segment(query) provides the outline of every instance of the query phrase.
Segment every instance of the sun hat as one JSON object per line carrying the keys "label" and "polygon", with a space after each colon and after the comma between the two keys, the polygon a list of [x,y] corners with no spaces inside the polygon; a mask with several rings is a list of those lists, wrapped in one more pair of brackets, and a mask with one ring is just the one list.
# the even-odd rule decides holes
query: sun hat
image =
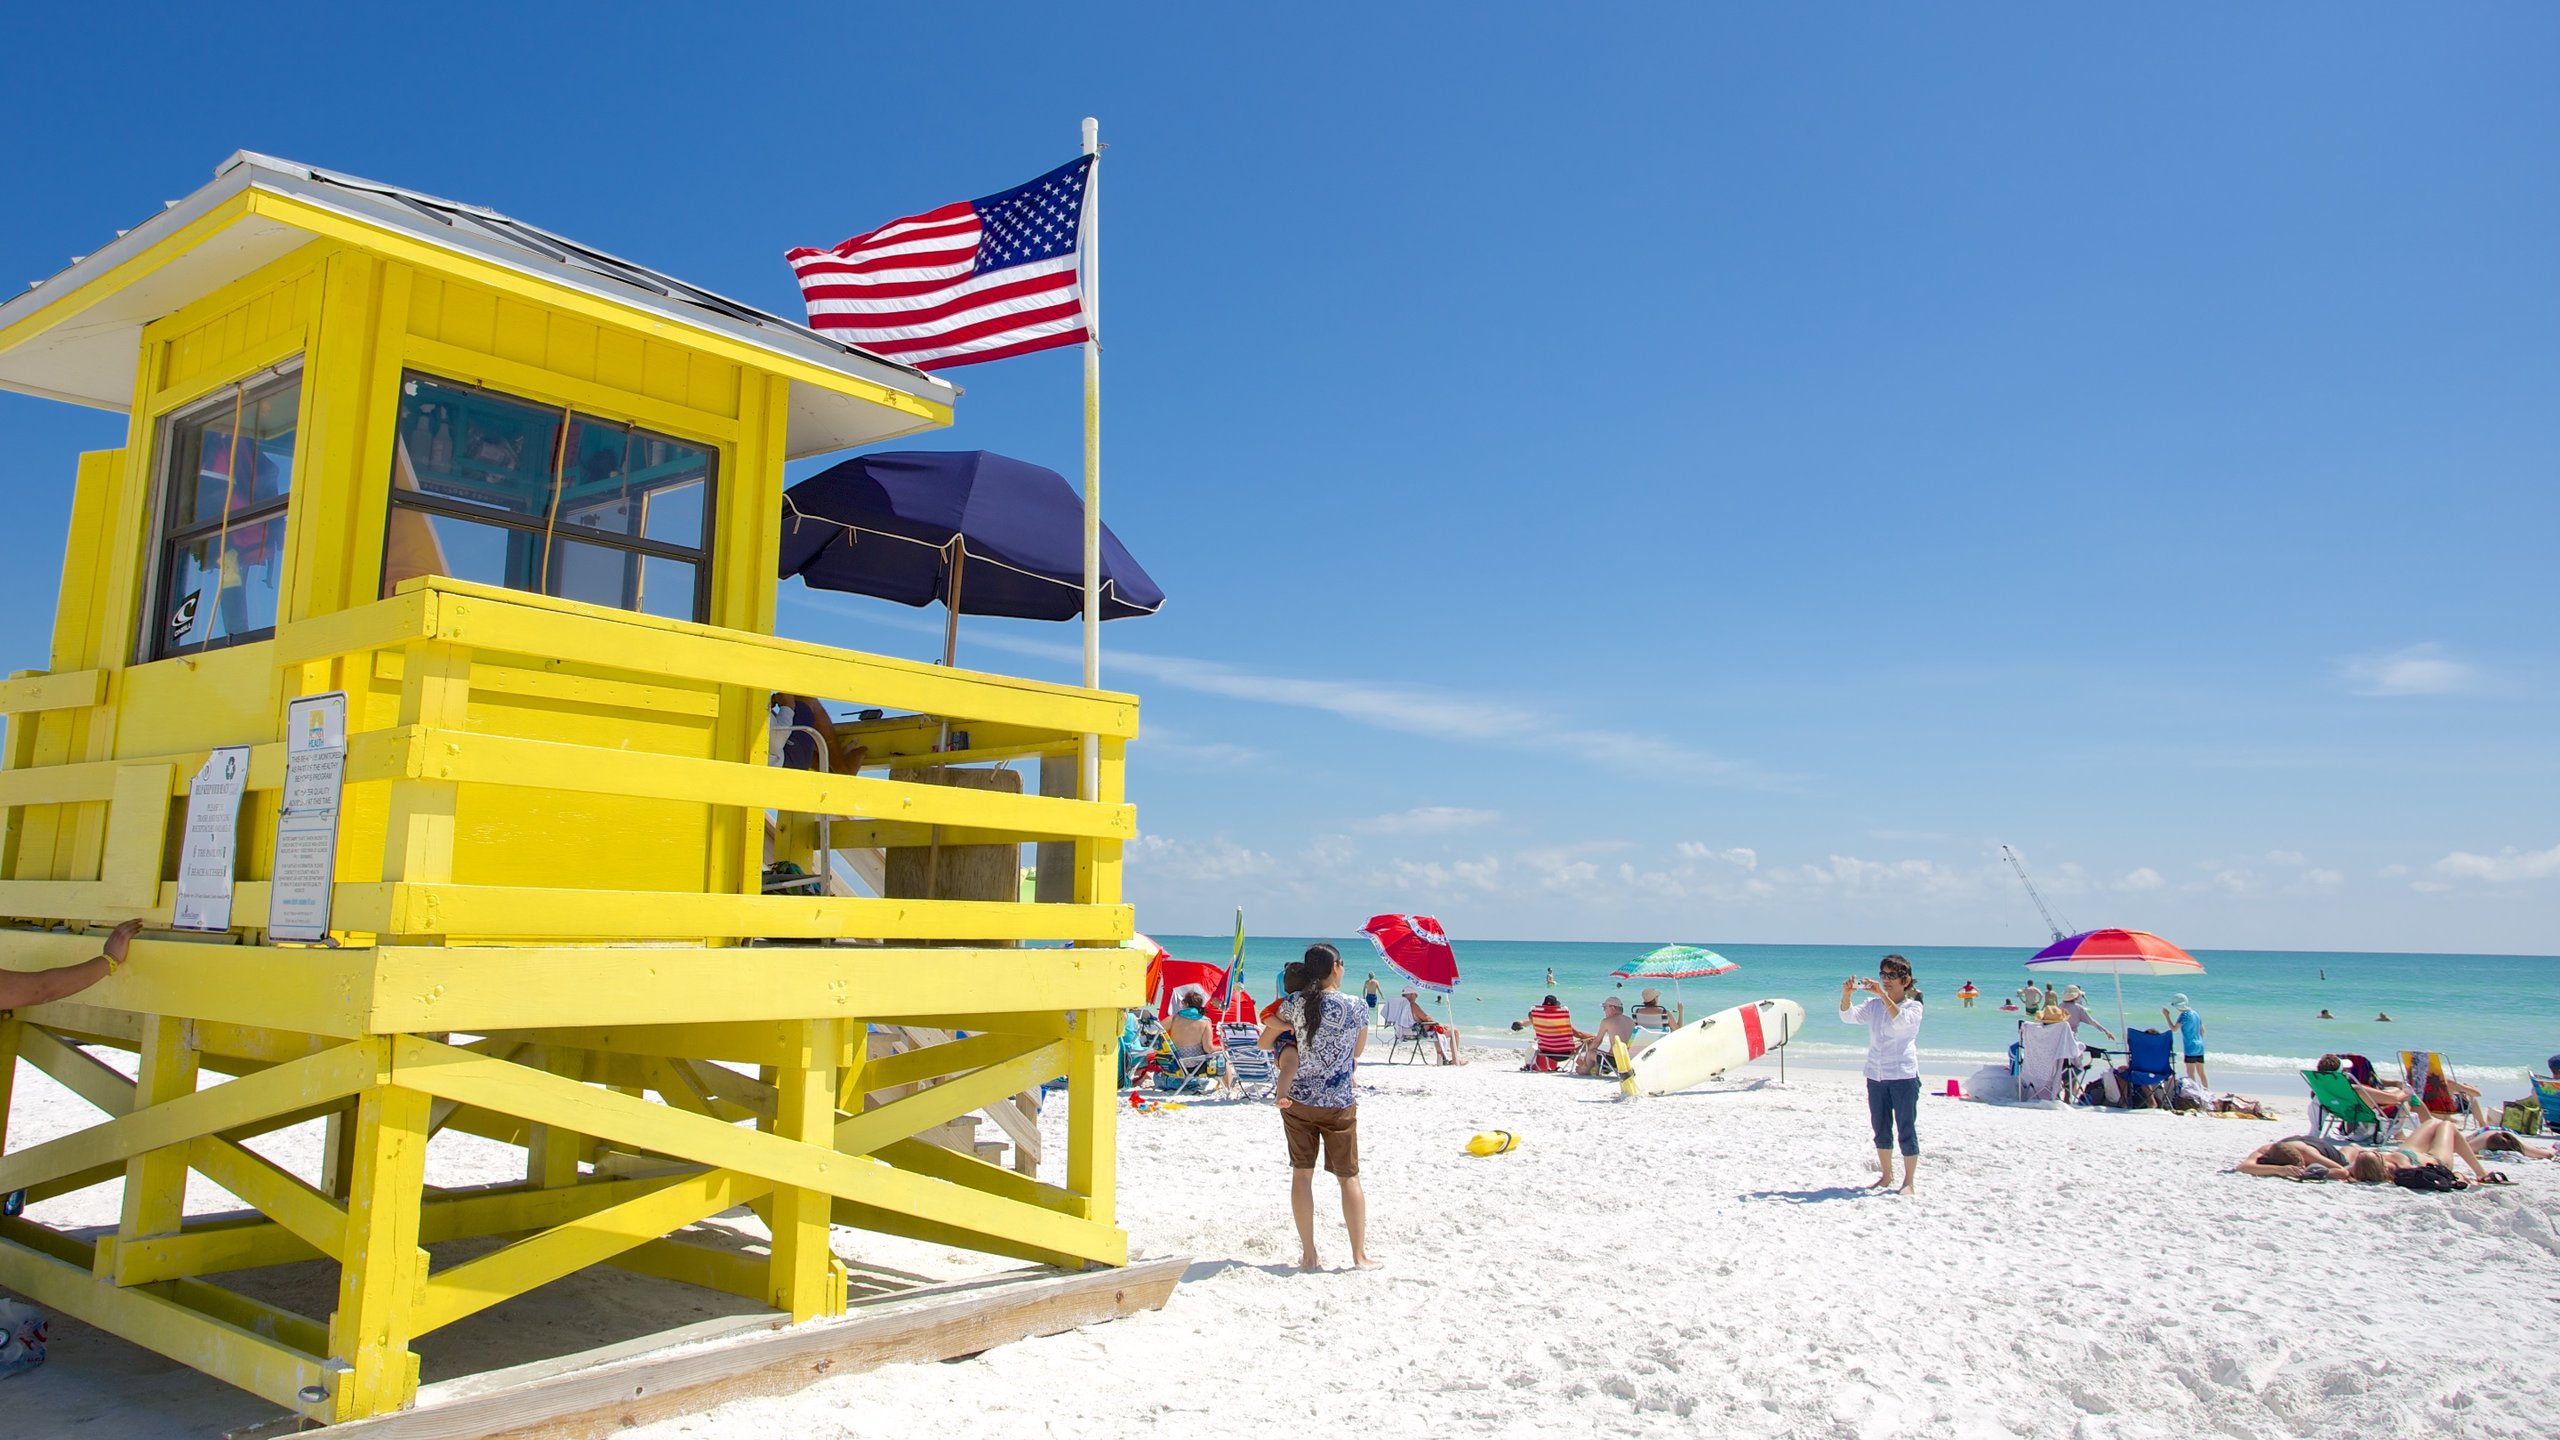
{"label": "sun hat", "polygon": [[2060,1023],[2067,1018],[2059,1005],[2045,1007],[2038,1013],[2037,1018],[2041,1023]]}
{"label": "sun hat", "polygon": [[2079,985],[2067,985],[2062,994],[2061,999],[2068,1001],[2079,1000],[2085,998],[2085,992]]}
{"label": "sun hat", "polygon": [[1603,999],[1603,1008],[1624,1010],[1624,1003],[1622,999],[1613,995]]}
{"label": "sun hat", "polygon": [[2183,1010],[2189,1008],[2189,997],[2182,993],[2171,996],[2168,1005],[2174,1010]]}
{"label": "sun hat", "polygon": [[1645,1003],[1659,1003],[1659,992],[1658,987],[1645,987],[1641,993],[1641,1000]]}

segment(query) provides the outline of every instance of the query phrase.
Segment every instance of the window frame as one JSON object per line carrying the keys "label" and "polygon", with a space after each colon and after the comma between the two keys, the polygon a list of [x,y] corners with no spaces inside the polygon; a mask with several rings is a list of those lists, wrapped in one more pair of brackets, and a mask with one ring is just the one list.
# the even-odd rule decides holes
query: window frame
{"label": "window frame", "polygon": [[[702,435],[688,434],[563,401],[521,393],[414,367],[403,367],[395,379],[395,400],[412,381],[483,394],[502,401],[557,412],[560,418],[558,445],[566,446],[578,421],[619,427],[693,447],[705,454],[700,545],[684,547],[637,534],[617,535],[579,527],[548,526],[552,544],[572,542],[691,565],[696,575],[690,622],[707,624],[715,590],[713,571],[718,530],[717,501],[723,455],[720,443]],[[391,515],[400,509],[539,536],[546,534],[546,526],[525,516],[432,494],[423,489],[408,492],[387,484],[385,536]],[[392,555],[386,542],[375,590],[387,579]],[[642,616],[651,613],[637,608],[600,607]],[[396,445],[400,408],[396,402],[392,411]],[[557,599],[543,591],[518,590]]]}
{"label": "window frame", "polygon": [[[153,419],[153,472],[156,492],[150,508],[149,571],[135,641],[136,663],[153,663],[273,639],[277,626],[181,645],[167,640],[166,612],[178,549],[224,531],[285,516],[284,556],[291,556],[292,505],[304,470],[302,431],[307,418],[303,357],[298,354],[215,387]],[[283,494],[242,513],[184,526],[176,522],[181,488],[174,470],[180,429],[212,419],[224,412],[289,390],[295,397],[295,447]],[[292,581],[289,564],[279,569],[277,592],[279,622]]]}

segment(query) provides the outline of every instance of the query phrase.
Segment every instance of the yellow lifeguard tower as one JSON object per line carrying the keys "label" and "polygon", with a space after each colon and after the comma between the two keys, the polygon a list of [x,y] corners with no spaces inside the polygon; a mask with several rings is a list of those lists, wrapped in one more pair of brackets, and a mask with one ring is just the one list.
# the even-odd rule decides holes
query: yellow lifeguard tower
{"label": "yellow lifeguard tower", "polygon": [[[0,1155],[0,1284],[323,1422],[400,1410],[418,1390],[414,1338],[585,1267],[607,1263],[755,1297],[798,1321],[842,1312],[848,1293],[830,1222],[1071,1268],[1127,1263],[1112,1187],[1119,1009],[1142,998],[1119,857],[1135,826],[1121,780],[1135,697],[836,650],[773,636],[782,462],[948,424],[949,384],[491,211],[243,152],[207,185],[0,308],[0,387],[128,413],[125,447],[80,457],[49,669],[0,682],[8,749],[0,781],[0,966],[27,971],[80,961],[118,919],[148,920],[127,967],[79,996],[0,1018],[0,1126],[20,1058],[102,1110],[96,1126]],[[1072,900],[976,899],[762,893],[770,836],[804,865],[816,815],[838,849],[1038,843],[1073,860]],[[1067,1156],[1053,1182],[935,1141],[945,1125],[1064,1076]],[[768,765],[768,707],[777,692],[872,706],[863,775]],[[434,1138],[449,1130],[523,1146],[521,1182],[448,1192],[425,1184]],[[947,782],[976,766],[1072,753],[1098,736],[1094,793],[1056,797]],[[294,1314],[215,1282],[225,1272],[324,1258],[339,1267],[334,1311]],[[121,1178],[121,1222],[103,1234],[39,1225],[17,1207]],[[326,1173],[298,1176],[241,1143],[325,1117]],[[770,1226],[770,1254],[687,1243],[686,1226],[750,1203]],[[185,1213],[191,1170],[253,1208],[215,1218]],[[489,1235],[511,1243],[438,1267],[426,1244]],[[944,1041],[882,1054],[885,1027]],[[79,1047],[132,1051],[131,1081]]]}

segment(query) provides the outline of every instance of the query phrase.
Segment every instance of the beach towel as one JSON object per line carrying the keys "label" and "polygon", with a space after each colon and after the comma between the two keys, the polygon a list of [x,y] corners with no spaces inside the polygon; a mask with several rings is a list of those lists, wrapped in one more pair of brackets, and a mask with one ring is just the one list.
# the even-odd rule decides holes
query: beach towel
{"label": "beach towel", "polygon": [[2062,1091],[2066,1069],[2078,1049],[2072,1027],[2066,1023],[2022,1025],[2018,1086],[2021,1099],[2043,1101],[2069,1098]]}
{"label": "beach towel", "polygon": [[1411,1001],[1402,995],[1388,997],[1384,1005],[1384,1017],[1387,1025],[1398,1032],[1411,1033],[1415,1023]]}
{"label": "beach towel", "polygon": [[1567,1007],[1541,1004],[1530,1011],[1528,1017],[1536,1036],[1536,1053],[1550,1059],[1571,1056],[1579,1046]]}
{"label": "beach towel", "polygon": [[2411,1093],[2420,1097],[2422,1108],[2435,1115],[2451,1117],[2459,1114],[2463,1107],[2463,1100],[2452,1088],[2449,1075],[2441,1056],[2437,1052],[2405,1051],[2400,1054]]}

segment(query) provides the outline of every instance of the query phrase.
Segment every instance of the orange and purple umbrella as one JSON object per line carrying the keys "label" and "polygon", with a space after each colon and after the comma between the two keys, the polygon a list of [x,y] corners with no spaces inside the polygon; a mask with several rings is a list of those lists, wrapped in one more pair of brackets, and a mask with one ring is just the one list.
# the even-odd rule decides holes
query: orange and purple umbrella
{"label": "orange and purple umbrella", "polygon": [[2125,1023],[2121,979],[2123,975],[2176,975],[2205,973],[2201,963],[2175,944],[2148,932],[2107,927],[2058,938],[2025,962],[2030,972],[2102,973],[2115,975],[2121,1025]]}

